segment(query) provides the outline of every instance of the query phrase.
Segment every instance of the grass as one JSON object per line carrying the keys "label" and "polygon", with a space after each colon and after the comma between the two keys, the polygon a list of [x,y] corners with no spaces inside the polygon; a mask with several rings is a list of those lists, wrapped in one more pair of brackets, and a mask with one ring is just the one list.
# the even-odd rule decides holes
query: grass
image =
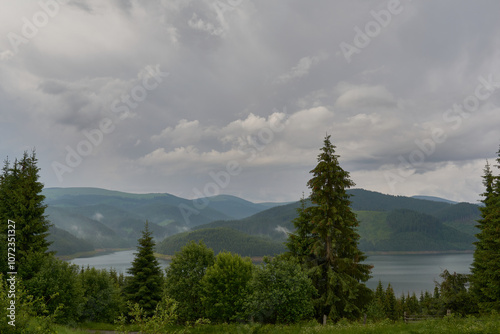
{"label": "grass", "polygon": [[[386,334],[425,334],[429,333],[450,334],[462,333],[466,334],[487,333],[498,334],[500,327],[500,318],[497,314],[491,316],[459,318],[451,316],[440,319],[428,320],[410,324],[406,324],[401,321],[393,322],[386,320],[375,323],[364,324],[356,322],[341,321],[335,324],[320,325],[314,321],[291,325],[234,324],[205,325],[194,327],[188,327],[176,326],[170,327],[166,333],[177,333],[181,334],[196,333],[206,333],[210,334],[229,333],[244,334],[248,333],[271,334],[279,333],[290,334],[317,334],[337,333],[340,334],[377,334],[381,333]],[[78,330],[65,327],[57,326],[57,332],[64,334],[80,334],[89,332],[82,329]],[[108,326],[99,327],[105,324],[91,324],[84,329],[103,330],[114,330]],[[135,328],[129,328],[130,332]]]}

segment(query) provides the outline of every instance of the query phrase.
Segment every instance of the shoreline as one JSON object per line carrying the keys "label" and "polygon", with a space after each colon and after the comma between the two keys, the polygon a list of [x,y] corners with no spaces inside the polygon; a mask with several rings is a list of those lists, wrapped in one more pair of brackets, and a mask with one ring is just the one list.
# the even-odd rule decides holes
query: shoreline
{"label": "shoreline", "polygon": [[[173,259],[174,255],[170,255],[157,253],[155,251],[154,255],[155,257],[163,260],[170,261]],[[264,256],[258,256],[254,257],[248,257],[250,258],[252,262],[258,263],[263,262],[263,260]],[[246,256],[242,258],[245,258],[249,256]],[[271,257],[270,255],[269,257]]]}
{"label": "shoreline", "polygon": [[61,260],[67,261],[72,260],[78,258],[88,258],[114,253],[114,252],[132,250],[136,248],[106,248],[104,249],[96,249],[92,251],[75,253],[76,254],[64,255],[57,255],[56,253],[55,257]]}
{"label": "shoreline", "polygon": [[441,251],[368,251],[363,253],[368,256],[375,255],[433,255],[456,254],[473,254],[475,250],[445,250]]}
{"label": "shoreline", "polygon": [[[368,251],[363,253],[367,256],[386,255],[433,255],[456,254],[473,254],[475,250],[445,250],[443,251]],[[72,260],[78,258],[89,258],[102,255],[110,254],[115,252],[133,250],[136,248],[107,248],[105,249],[97,249],[92,251],[84,252],[77,253],[69,255],[54,255],[60,259],[66,261]],[[174,255],[161,254],[155,252],[154,255],[157,258],[168,261],[171,261]],[[263,262],[264,256],[258,256],[249,258],[254,262]]]}

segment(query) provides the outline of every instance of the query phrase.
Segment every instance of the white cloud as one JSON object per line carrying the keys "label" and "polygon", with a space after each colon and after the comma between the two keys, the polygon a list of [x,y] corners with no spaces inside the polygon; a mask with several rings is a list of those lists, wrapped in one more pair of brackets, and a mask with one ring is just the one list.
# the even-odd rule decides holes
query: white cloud
{"label": "white cloud", "polygon": [[207,32],[211,35],[218,36],[222,36],[224,33],[224,28],[219,26],[220,27],[215,27],[214,24],[210,23],[211,22],[206,22],[202,19],[198,17],[199,16],[195,13],[194,12],[188,23],[189,26],[194,29],[203,31]]}
{"label": "white cloud", "polygon": [[104,217],[101,213],[97,212],[92,216],[92,219],[96,220],[100,222],[101,222]]}
{"label": "white cloud", "polygon": [[287,237],[293,232],[291,231],[286,228],[279,225],[275,228],[275,231],[283,233],[285,237]]}
{"label": "white cloud", "polygon": [[288,72],[281,75],[275,79],[275,83],[279,83],[281,84],[286,83],[296,78],[300,78],[309,74],[310,70],[322,60],[326,59],[326,54],[322,54],[318,56],[308,56],[301,58],[297,64]]}
{"label": "white cloud", "polygon": [[392,94],[388,90],[387,88],[379,85],[374,86],[360,85],[352,85],[341,84],[337,88],[341,93],[335,104],[335,108],[347,109],[366,108],[393,108],[397,106],[397,102]]}

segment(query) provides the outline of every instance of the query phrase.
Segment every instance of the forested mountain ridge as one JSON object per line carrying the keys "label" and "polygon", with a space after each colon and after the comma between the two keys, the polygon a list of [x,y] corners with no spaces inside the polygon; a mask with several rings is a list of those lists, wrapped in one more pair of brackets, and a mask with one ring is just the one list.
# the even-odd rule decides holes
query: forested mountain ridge
{"label": "forested mountain ridge", "polygon": [[59,230],[52,236],[54,243],[51,249],[66,254],[72,249],[88,249],[89,244],[94,248],[113,248],[134,247],[146,220],[150,221],[150,229],[156,239],[161,240],[168,236],[183,232],[196,225],[208,223],[215,220],[228,219],[237,219],[247,217],[280,203],[253,203],[234,196],[222,195],[207,198],[191,200],[164,193],[135,194],[96,188],[45,188],[42,193],[45,197],[46,211],[48,218],[55,227],[70,233],[74,238],[76,246],[83,242],[80,246],[71,248],[65,239],[70,238]]}
{"label": "forested mountain ridge", "polygon": [[[182,232],[211,228],[228,227],[247,234],[282,243],[294,228],[292,221],[297,215],[298,202],[281,205],[277,203],[253,203],[234,196],[222,195],[193,201],[168,194],[133,194],[96,188],[49,188],[43,190],[48,207],[46,212],[50,221],[56,227],[70,233],[84,243],[79,247],[87,250],[89,244],[96,248],[134,247],[145,220],[150,221],[150,228],[155,238],[160,241],[169,236]],[[479,210],[477,205],[468,203],[453,204],[448,202],[387,195],[361,189],[350,189],[352,207],[360,220],[359,232],[361,236],[360,248],[366,251],[386,251],[457,250],[472,249]],[[423,230],[401,230],[402,226],[407,226],[423,221],[422,226],[435,224],[435,229]],[[69,252],[68,243],[56,238],[64,238],[61,233],[54,233],[55,242],[52,248],[63,247],[65,252]],[[192,211],[187,211],[188,221],[183,217],[182,207]],[[393,223],[395,217],[403,223],[400,227]],[[205,236],[215,236],[212,232],[205,231]],[[224,229],[216,231],[222,233],[231,233]]]}
{"label": "forested mountain ridge", "polygon": [[207,247],[212,248],[215,254],[224,251],[230,251],[238,254],[242,256],[259,257],[276,255],[286,251],[286,249],[283,243],[262,236],[252,235],[230,228],[222,227],[212,228],[198,229],[194,231],[180,233],[166,238],[161,242],[157,244],[156,249],[157,253],[172,255],[181,250],[181,248],[190,241],[196,241],[203,240]]}
{"label": "forested mountain ridge", "polygon": [[[351,194],[352,206],[360,223],[358,229],[360,236],[360,248],[365,251],[436,251],[459,250],[472,250],[476,232],[475,224],[479,216],[479,209],[478,205],[467,203],[460,203],[454,204],[450,202],[429,200],[400,196],[385,195],[380,193],[358,189],[347,191]],[[193,230],[209,228],[228,227],[250,234],[264,236],[280,242],[286,240],[287,233],[295,230],[292,221],[297,215],[297,209],[301,204],[297,202],[267,210],[241,220],[222,220],[194,227]]]}

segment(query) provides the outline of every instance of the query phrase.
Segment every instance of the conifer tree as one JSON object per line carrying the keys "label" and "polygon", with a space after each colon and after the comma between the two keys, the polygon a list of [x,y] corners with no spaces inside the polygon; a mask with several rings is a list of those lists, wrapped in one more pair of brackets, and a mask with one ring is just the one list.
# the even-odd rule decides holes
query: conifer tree
{"label": "conifer tree", "polygon": [[390,283],[389,282],[386,292],[384,308],[385,314],[386,312],[386,317],[391,320],[397,320],[396,303],[396,299],[394,291]]}
{"label": "conifer tree", "polygon": [[385,293],[381,280],[379,280],[378,284],[375,291],[375,296],[374,294],[375,299],[381,302],[382,304],[385,299]]}
{"label": "conifer tree", "polygon": [[144,230],[142,232],[142,236],[138,241],[138,251],[135,256],[132,266],[127,272],[132,275],[126,284],[124,291],[129,301],[135,304],[136,302],[143,309],[146,315],[152,315],[158,302],[162,299],[164,283],[163,278],[162,271],[158,261],[154,255],[154,251],[155,243],[152,236],[152,233],[149,229],[148,222],[146,221]]}
{"label": "conifer tree", "polygon": [[[471,289],[477,299],[479,306],[482,311],[500,311],[500,176],[494,175],[488,162],[484,170],[483,183],[486,189],[483,195],[483,200],[484,206],[480,208],[481,212],[481,218],[478,222],[479,233],[476,236],[478,240],[475,244],[474,260],[472,266],[472,274],[470,278],[472,284]],[[500,168],[500,151],[499,149],[496,168]]]}
{"label": "conifer tree", "polygon": [[[46,206],[44,202],[45,196],[41,194],[44,185],[39,181],[39,173],[40,169],[37,164],[36,154],[33,150],[30,156],[26,151],[20,161],[16,159],[11,167],[9,160],[5,160],[0,179],[0,235],[5,236],[7,232],[7,225],[9,220],[15,222],[15,248],[16,262],[15,269],[20,277],[24,279],[31,279],[38,271],[43,260],[49,253],[48,248],[51,243],[47,239],[50,224],[45,213]],[[3,273],[7,269],[5,261],[1,261]],[[7,244],[2,242],[2,252],[7,252],[4,248]]]}
{"label": "conifer tree", "polygon": [[371,266],[361,263],[367,258],[358,248],[359,235],[356,230],[358,222],[354,213],[350,207],[349,194],[345,191],[355,184],[350,180],[349,174],[340,167],[334,146],[330,141],[330,136],[326,136],[322,150],[318,157],[318,165],[310,172],[314,175],[307,184],[311,191],[310,199],[312,206],[305,208],[305,200],[302,208],[298,209],[299,216],[294,222],[296,229],[295,234],[291,235],[287,244],[291,254],[299,259],[305,265],[314,284],[319,293],[319,298],[315,299],[316,316],[320,321],[326,316],[335,321],[341,318],[354,318],[359,316],[362,308],[367,302],[372,293],[364,284],[370,277]]}

